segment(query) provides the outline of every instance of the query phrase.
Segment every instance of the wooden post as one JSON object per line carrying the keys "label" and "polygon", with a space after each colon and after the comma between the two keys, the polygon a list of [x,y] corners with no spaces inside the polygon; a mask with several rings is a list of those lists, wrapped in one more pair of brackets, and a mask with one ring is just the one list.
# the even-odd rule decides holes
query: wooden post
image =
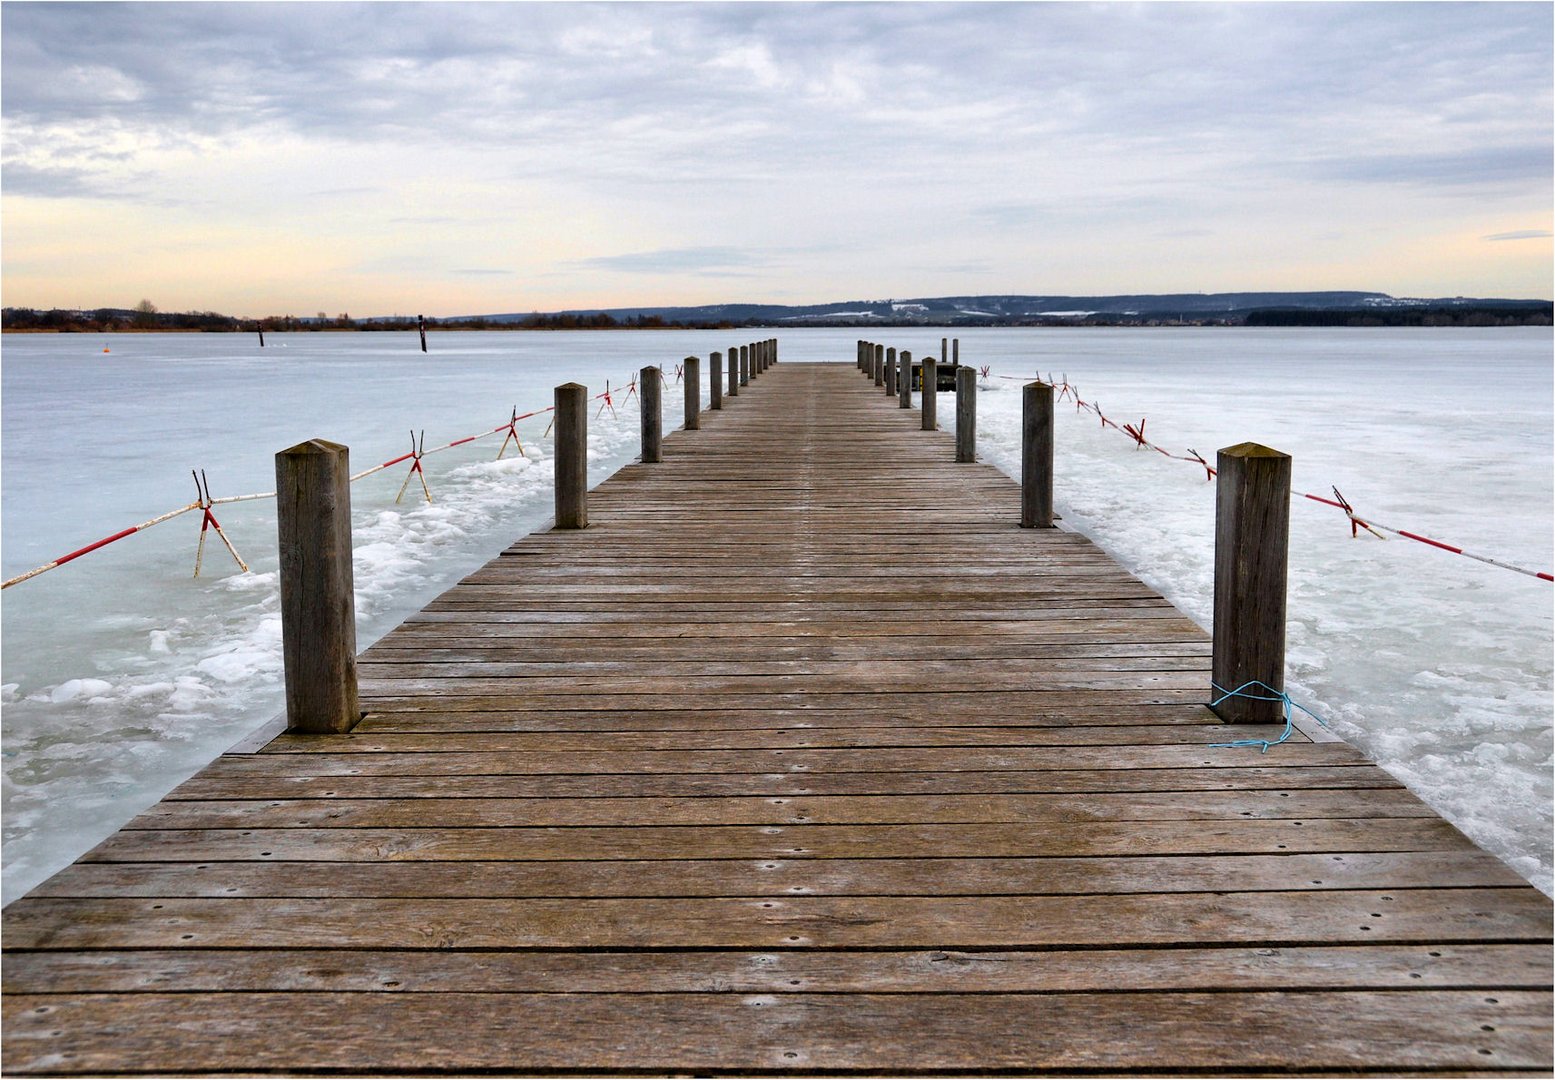
{"label": "wooden post", "polygon": [[897,351],[894,347],[886,349],[884,391],[887,396],[896,396],[897,392],[896,384],[898,363],[897,356]]}
{"label": "wooden post", "polygon": [[1021,528],[1049,528],[1053,521],[1053,417],[1054,409],[1053,386],[1035,380],[1022,387]]}
{"label": "wooden post", "polygon": [[749,346],[741,346],[739,350],[740,382],[741,387],[749,384]]}
{"label": "wooden post", "polygon": [[977,395],[976,374],[969,368],[956,368],[956,463],[970,463],[976,461],[976,401]]}
{"label": "wooden post", "polygon": [[755,381],[759,374],[759,345],[753,342],[748,346],[749,356],[748,372],[750,381]]}
{"label": "wooden post", "polygon": [[873,350],[872,372],[875,386],[884,387],[885,347],[877,344]]}
{"label": "wooden post", "polygon": [[728,353],[728,379],[727,392],[730,397],[738,396],[740,382],[738,368],[738,347],[731,347]]}
{"label": "wooden post", "polygon": [[948,338],[942,338],[940,363],[948,363],[949,358],[948,351]]}
{"label": "wooden post", "polygon": [[899,407],[903,409],[911,408],[912,370],[912,355],[910,351],[903,350],[899,354],[897,384],[897,389],[899,396]]}
{"label": "wooden post", "polygon": [[700,426],[700,358],[693,356],[689,356],[684,359],[684,430],[697,430]]}
{"label": "wooden post", "polygon": [[1228,723],[1277,723],[1285,720],[1282,701],[1225,696],[1256,680],[1264,685],[1247,687],[1245,693],[1270,698],[1283,691],[1287,590],[1287,558],[1292,466],[1290,456],[1252,442],[1219,450],[1217,457],[1215,571],[1213,606],[1212,689],[1215,713]]}
{"label": "wooden post", "polygon": [[931,431],[936,429],[937,387],[937,370],[935,361],[930,357],[924,357],[921,369],[921,404],[922,430]]}
{"label": "wooden post", "polygon": [[426,328],[425,315],[418,315],[418,327],[420,338],[420,348],[423,353],[427,353]]}
{"label": "wooden post", "polygon": [[959,339],[952,339],[952,366],[959,367]]}
{"label": "wooden post", "polygon": [[[577,383],[568,383],[554,388],[555,529],[581,529],[587,527],[587,388]],[[653,414],[657,419],[659,373],[655,370],[650,377],[639,379],[639,397],[646,417],[650,409],[646,399],[650,386],[654,399]]]}
{"label": "wooden post", "polygon": [[721,410],[722,406],[723,378],[723,353],[713,350],[710,354],[710,399],[709,410]]}
{"label": "wooden post", "polygon": [[279,554],[279,582],[288,731],[311,733],[344,733],[361,719],[358,695],[354,590],[352,561],[348,448],[317,438],[279,452],[275,457]]}
{"label": "wooden post", "polygon": [[647,366],[640,370],[638,380],[641,428],[641,449],[640,460],[644,463],[659,463],[662,459],[662,393],[663,375],[656,366]]}
{"label": "wooden post", "polygon": [[259,339],[259,345],[261,348],[265,347],[264,336],[262,325],[256,325]]}

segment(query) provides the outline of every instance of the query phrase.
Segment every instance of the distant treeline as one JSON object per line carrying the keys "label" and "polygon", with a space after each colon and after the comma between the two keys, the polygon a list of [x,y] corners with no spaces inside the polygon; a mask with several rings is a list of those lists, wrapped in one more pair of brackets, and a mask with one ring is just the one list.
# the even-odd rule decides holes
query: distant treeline
{"label": "distant treeline", "polygon": [[[414,330],[418,325],[415,317],[356,320],[345,314],[334,317],[268,316],[256,319],[244,319],[212,312],[173,313],[138,309],[100,309],[90,310],[7,308],[0,310],[0,329],[8,331],[57,332],[258,332],[397,331]],[[483,318],[448,319],[426,318],[427,326],[445,330],[706,329],[724,329],[746,324],[727,321],[672,321],[656,315],[640,315],[620,320],[608,314],[534,314],[519,320],[490,320]]]}
{"label": "distant treeline", "polygon": [[[1501,301],[1357,308],[1265,308],[1208,315],[1174,315],[1164,312],[1143,312],[935,319],[911,318],[807,317],[793,320],[794,325],[814,327],[1029,326],[1155,326],[1166,325],[1290,327],[1504,326],[1553,324],[1551,301]],[[15,332],[107,333],[120,332],[258,332],[407,331],[417,328],[416,317],[354,319],[348,314],[302,317],[279,315],[245,319],[213,312],[161,313],[148,300],[133,309],[103,308],[92,310],[5,308],[0,313],[0,329]],[[513,317],[426,318],[427,327],[442,330],[566,330],[719,329],[773,325],[772,318],[681,318],[649,313],[615,315],[605,312],[567,312]]]}
{"label": "distant treeline", "polygon": [[1249,326],[1276,327],[1404,327],[1413,326],[1436,327],[1489,327],[1525,325],[1548,326],[1552,324],[1552,302],[1512,302],[1490,305],[1395,307],[1375,309],[1265,309],[1248,312],[1245,322]]}

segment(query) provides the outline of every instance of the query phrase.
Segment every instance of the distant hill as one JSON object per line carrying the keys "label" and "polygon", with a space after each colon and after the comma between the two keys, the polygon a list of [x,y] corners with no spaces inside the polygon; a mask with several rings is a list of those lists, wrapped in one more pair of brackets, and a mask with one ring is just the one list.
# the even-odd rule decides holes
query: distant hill
{"label": "distant hill", "polygon": [[1266,311],[1345,312],[1347,317],[1368,312],[1394,312],[1428,308],[1438,311],[1464,307],[1517,309],[1546,302],[1456,297],[1431,299],[1396,298],[1384,293],[1356,291],[1315,291],[1104,295],[1096,296],[999,294],[842,301],[814,305],[732,304],[571,309],[559,312],[473,316],[489,324],[525,323],[539,319],[607,317],[619,325],[655,321],[670,324],[708,325],[761,323],[775,325],[1035,325],[1056,323],[1139,324],[1182,322],[1245,323],[1253,313]]}

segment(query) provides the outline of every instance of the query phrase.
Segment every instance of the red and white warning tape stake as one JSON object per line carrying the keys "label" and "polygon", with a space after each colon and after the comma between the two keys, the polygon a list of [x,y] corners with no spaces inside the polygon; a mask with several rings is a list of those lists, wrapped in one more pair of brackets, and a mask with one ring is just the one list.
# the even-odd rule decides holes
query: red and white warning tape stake
{"label": "red and white warning tape stake", "polygon": [[[1381,533],[1387,533],[1411,540],[1483,563],[1548,582],[1555,582],[1555,577],[1549,572],[1533,570],[1513,563],[1472,552],[1460,547],[1407,530],[1395,528],[1358,515],[1337,489],[1333,488],[1333,498],[1292,490],[1292,495],[1343,510],[1350,524],[1353,538],[1361,528],[1382,539]],[[1059,390],[1058,400],[1073,400],[1077,411],[1088,411],[1097,416],[1103,429],[1110,427],[1129,437],[1138,448],[1153,450],[1168,458],[1200,465],[1206,472],[1206,481],[1214,481],[1217,470],[1195,450],[1190,448],[1187,456],[1176,454],[1144,438],[1145,420],[1141,419],[1138,424],[1126,423],[1120,426],[1104,415],[1096,402],[1083,400],[1077,388],[1067,380],[1066,375],[1056,380],[1050,372],[1045,381]],[[1010,381],[1027,382],[1031,380],[1014,376],[994,375],[990,377]],[[982,368],[982,375],[989,378],[988,368]]]}
{"label": "red and white warning tape stake", "polygon": [[[202,471],[195,476],[198,497],[195,501],[110,535],[0,583],[0,591],[31,579],[97,550],[156,525],[196,510],[203,512],[194,576],[199,577],[207,531],[213,528],[239,566],[247,573],[248,568],[210,511],[213,506],[275,498],[275,491],[217,498],[211,497]],[[521,456],[527,457],[516,426],[520,421],[554,412],[554,405],[521,414],[514,408],[508,421],[492,429],[429,449],[424,448],[424,431],[418,439],[413,432],[411,451],[352,475],[349,479],[354,482],[407,461],[412,463],[395,502],[400,501],[412,477],[419,477],[426,501],[431,503],[431,495],[421,463],[424,457],[500,434],[505,437],[497,457],[502,458],[510,441],[515,444]],[[603,402],[600,412],[608,406],[614,418],[615,413],[609,381],[605,390],[593,398]],[[637,392],[634,378],[627,385],[627,400]]]}

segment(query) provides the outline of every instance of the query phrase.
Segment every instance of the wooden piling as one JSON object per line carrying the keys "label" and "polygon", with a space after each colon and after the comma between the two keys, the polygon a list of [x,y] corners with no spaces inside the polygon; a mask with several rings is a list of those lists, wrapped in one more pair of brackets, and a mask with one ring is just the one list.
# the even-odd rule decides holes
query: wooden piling
{"label": "wooden piling", "polygon": [[351,537],[349,455],[346,446],[316,438],[279,452],[275,458],[279,555],[279,582],[288,731],[323,734],[348,732],[361,718],[358,696],[355,611]]}
{"label": "wooden piling", "polygon": [[[1215,560],[1212,662],[1212,709],[1227,723],[1279,723],[1285,719],[1283,702],[1273,697],[1284,689],[1287,560],[1292,461],[1287,454],[1250,442],[1219,450],[1217,457]],[[1255,681],[1264,685],[1247,686],[1243,693],[1273,700],[1228,695]]]}
{"label": "wooden piling", "polygon": [[684,375],[683,379],[684,393],[684,422],[683,426],[685,430],[697,430],[700,426],[700,359],[695,356],[687,356],[684,360]]}
{"label": "wooden piling", "polygon": [[728,374],[727,393],[730,398],[738,396],[740,383],[738,358],[739,350],[737,346],[730,348],[727,358],[728,362]]}
{"label": "wooden piling", "polygon": [[951,361],[953,366],[959,366],[959,339],[952,339],[952,354]]}
{"label": "wooden piling", "polygon": [[749,384],[750,377],[749,370],[749,345],[739,347],[740,386],[745,386]]}
{"label": "wooden piling", "polygon": [[899,407],[903,409],[911,408],[912,374],[912,355],[910,351],[903,350],[899,353],[897,383],[897,390],[899,397]]}
{"label": "wooden piling", "polygon": [[956,462],[961,463],[972,463],[976,461],[976,397],[977,393],[976,374],[969,368],[956,368]]}
{"label": "wooden piling", "polygon": [[721,410],[722,406],[723,376],[723,354],[719,351],[712,351],[710,355],[709,378],[710,399],[709,410]]}
{"label": "wooden piling", "polygon": [[936,421],[937,399],[937,366],[933,358],[925,357],[921,367],[921,404],[922,430],[934,430],[938,427]]}
{"label": "wooden piling", "polygon": [[[587,388],[575,382],[556,386],[554,393],[555,440],[554,457],[555,481],[555,529],[581,529],[587,527]],[[650,386],[654,395],[653,415],[657,416],[659,373],[655,370],[652,376],[641,379],[639,389],[645,415],[650,411],[645,399]]]}
{"label": "wooden piling", "polygon": [[941,350],[940,363],[948,363],[949,359],[948,348],[948,338],[942,338],[941,345]]}
{"label": "wooden piling", "polygon": [[876,344],[873,350],[873,356],[872,371],[874,383],[877,387],[884,387],[885,349],[883,345]]}
{"label": "wooden piling", "polygon": [[1053,521],[1053,463],[1054,403],[1053,386],[1037,381],[1023,385],[1022,392],[1021,520],[1022,528],[1049,528]]}
{"label": "wooden piling", "polygon": [[646,366],[641,369],[638,378],[641,425],[641,447],[640,460],[645,463],[659,463],[662,459],[662,393],[663,375],[657,366]]}
{"label": "wooden piling", "polygon": [[894,347],[886,349],[884,391],[887,396],[897,396],[897,368],[898,364],[897,351]]}

